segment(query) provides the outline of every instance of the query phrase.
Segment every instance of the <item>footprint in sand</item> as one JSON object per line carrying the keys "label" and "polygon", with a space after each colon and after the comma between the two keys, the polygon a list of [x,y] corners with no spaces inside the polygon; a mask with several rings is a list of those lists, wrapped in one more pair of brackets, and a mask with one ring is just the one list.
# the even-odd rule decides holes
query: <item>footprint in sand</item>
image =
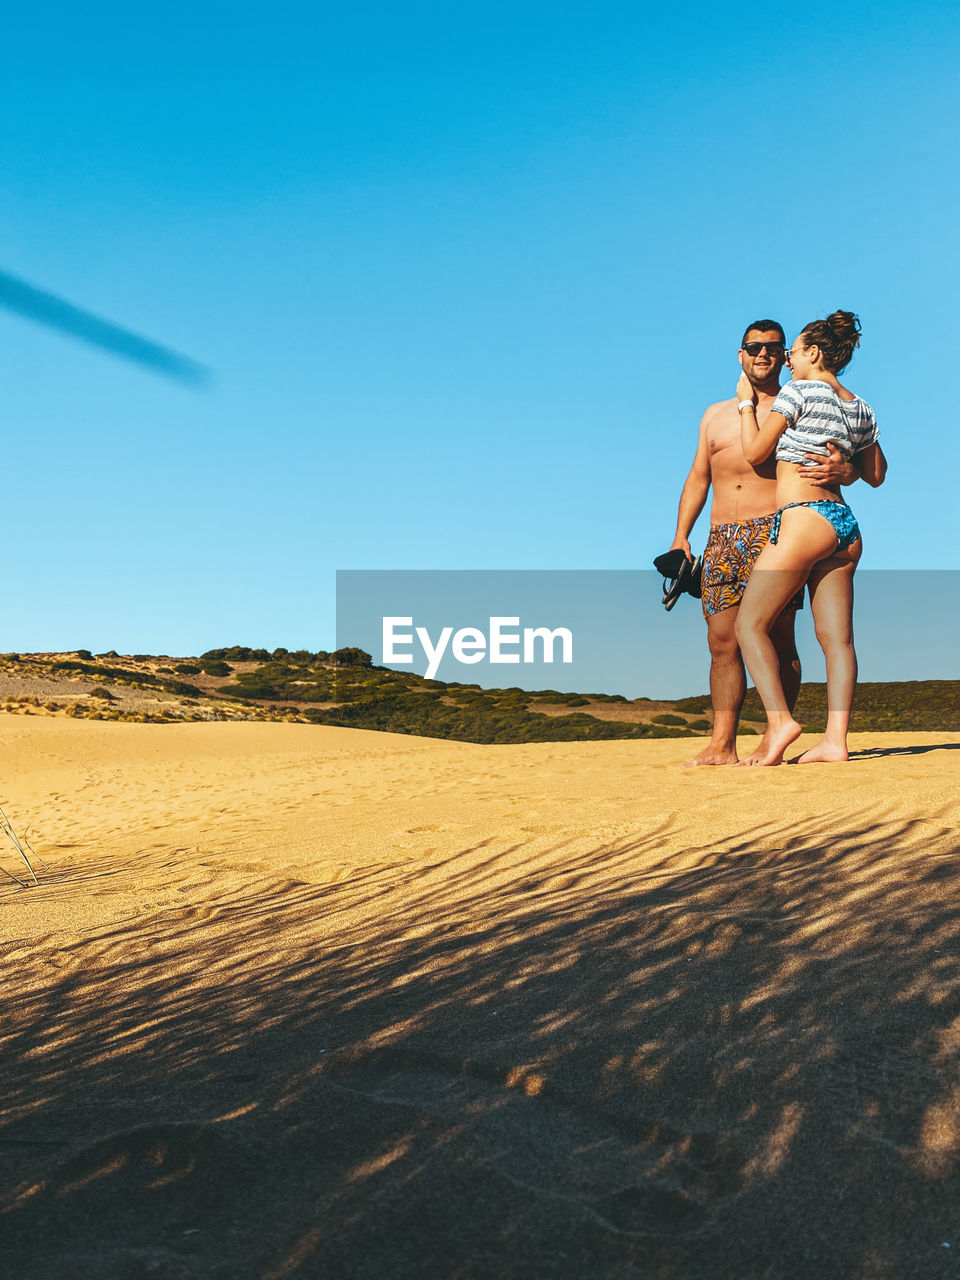
{"label": "footprint in sand", "polygon": [[[42,1226],[49,1242],[69,1239],[72,1253],[102,1243],[103,1224],[108,1223],[113,1248],[120,1253],[129,1248],[155,1250],[184,1237],[184,1229],[206,1222],[257,1182],[257,1162],[245,1146],[214,1124],[173,1122],[153,1124],[116,1132],[88,1143],[59,1162],[40,1185],[17,1205],[17,1217],[11,1221],[11,1247],[31,1250]],[[53,1266],[46,1274],[78,1275],[71,1265],[58,1272]]]}
{"label": "footprint in sand", "polygon": [[683,1190],[654,1185],[640,1185],[627,1188],[606,1198],[593,1206],[596,1212],[619,1231],[672,1234],[695,1228],[702,1223],[705,1215],[703,1205]]}
{"label": "footprint in sand", "polygon": [[548,1087],[532,1090],[505,1085],[503,1073],[469,1064],[426,1060],[418,1062],[387,1052],[367,1060],[332,1062],[324,1077],[341,1088],[390,1107],[399,1107],[419,1115],[455,1123],[493,1174],[533,1195],[571,1204],[605,1229],[648,1236],[690,1235],[712,1224],[723,1202],[743,1189],[745,1159],[725,1135],[696,1131],[658,1121],[618,1115],[579,1103]]}
{"label": "footprint in sand", "polygon": [[220,908],[212,906],[202,906],[177,909],[177,914],[186,919],[193,920],[208,920],[214,918],[220,914]]}

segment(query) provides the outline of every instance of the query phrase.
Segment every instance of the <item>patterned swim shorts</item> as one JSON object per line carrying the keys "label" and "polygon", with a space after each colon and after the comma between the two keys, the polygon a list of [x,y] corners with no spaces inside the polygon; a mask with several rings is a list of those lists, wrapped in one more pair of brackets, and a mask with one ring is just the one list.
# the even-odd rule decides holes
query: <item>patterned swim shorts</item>
{"label": "patterned swim shorts", "polygon": [[[702,590],[702,606],[706,618],[740,604],[751,572],[763,548],[767,544],[775,517],[774,513],[746,521],[723,524],[711,527],[703,557]],[[785,609],[801,609],[803,605],[803,588],[785,605]]]}

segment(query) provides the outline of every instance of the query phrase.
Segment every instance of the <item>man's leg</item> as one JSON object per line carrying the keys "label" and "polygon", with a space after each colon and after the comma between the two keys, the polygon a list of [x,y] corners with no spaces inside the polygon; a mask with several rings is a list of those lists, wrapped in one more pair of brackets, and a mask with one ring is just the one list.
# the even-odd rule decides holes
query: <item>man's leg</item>
{"label": "man's leg", "polygon": [[772,626],[770,634],[778,657],[781,683],[788,707],[793,712],[801,685],[801,665],[796,645],[795,632],[796,609],[787,607]]}
{"label": "man's leg", "polygon": [[746,690],[744,666],[734,631],[739,608],[732,607],[707,617],[708,640],[711,656],[710,689],[714,720],[711,742],[684,767],[733,764],[737,763],[736,730]]}

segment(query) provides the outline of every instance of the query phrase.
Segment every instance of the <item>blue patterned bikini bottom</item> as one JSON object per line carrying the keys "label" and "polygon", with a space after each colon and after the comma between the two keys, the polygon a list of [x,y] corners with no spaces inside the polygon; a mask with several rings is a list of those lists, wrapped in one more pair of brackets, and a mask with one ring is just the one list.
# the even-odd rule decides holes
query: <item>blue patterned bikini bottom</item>
{"label": "blue patterned bikini bottom", "polygon": [[835,530],[838,541],[837,551],[844,550],[861,536],[858,524],[851,510],[845,503],[822,500],[806,502],[789,503],[775,513],[769,539],[770,544],[777,544],[783,511],[795,507],[808,507],[826,519]]}

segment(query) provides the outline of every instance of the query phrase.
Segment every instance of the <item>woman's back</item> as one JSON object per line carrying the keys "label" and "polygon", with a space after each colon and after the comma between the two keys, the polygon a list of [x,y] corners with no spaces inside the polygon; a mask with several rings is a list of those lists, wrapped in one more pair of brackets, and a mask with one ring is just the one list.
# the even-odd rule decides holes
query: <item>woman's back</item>
{"label": "woman's back", "polygon": [[809,465],[806,454],[827,455],[826,441],[835,441],[840,452],[848,459],[877,441],[878,433],[875,413],[868,403],[855,395],[849,400],[843,399],[828,382],[816,380],[793,380],[782,387],[771,409],[781,413],[788,423],[776,446],[775,454],[777,461]]}

